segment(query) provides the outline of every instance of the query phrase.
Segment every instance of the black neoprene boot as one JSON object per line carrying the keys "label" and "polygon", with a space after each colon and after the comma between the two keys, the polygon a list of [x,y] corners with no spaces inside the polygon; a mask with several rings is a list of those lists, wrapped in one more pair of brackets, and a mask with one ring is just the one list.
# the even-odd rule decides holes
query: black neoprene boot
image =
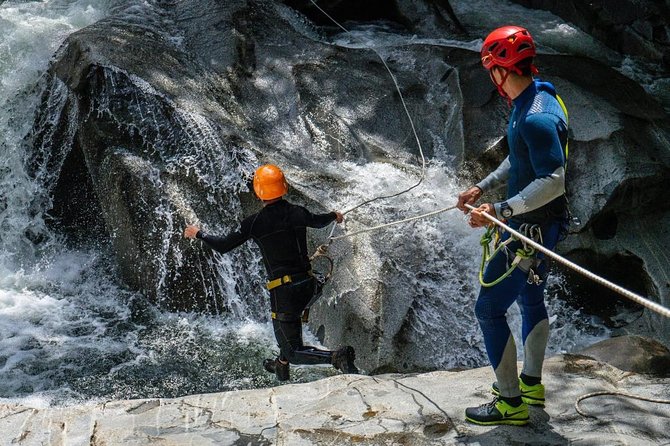
{"label": "black neoprene boot", "polygon": [[263,362],[263,366],[265,370],[271,373],[275,373],[276,376],[279,381],[285,381],[289,380],[290,376],[290,367],[289,363],[283,363],[277,359],[265,359]]}
{"label": "black neoprene boot", "polygon": [[354,363],[355,357],[355,352],[353,347],[349,346],[346,346],[339,349],[333,353],[331,362],[334,367],[340,370],[344,373],[351,374],[358,374],[359,372],[357,368]]}

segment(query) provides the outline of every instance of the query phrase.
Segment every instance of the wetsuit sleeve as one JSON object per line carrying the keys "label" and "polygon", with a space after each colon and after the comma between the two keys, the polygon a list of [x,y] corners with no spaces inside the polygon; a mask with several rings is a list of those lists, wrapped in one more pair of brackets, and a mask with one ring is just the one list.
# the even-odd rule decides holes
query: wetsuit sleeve
{"label": "wetsuit sleeve", "polygon": [[195,236],[200,239],[212,249],[221,253],[226,253],[246,242],[251,237],[250,233],[251,225],[251,217],[243,220],[240,230],[232,233],[225,237],[220,237],[206,234],[200,231]]}
{"label": "wetsuit sleeve", "polygon": [[[548,203],[562,195],[565,191],[565,183],[564,154],[558,131],[558,126],[563,125],[559,118],[545,113],[539,113],[528,117],[521,134],[529,149],[530,159],[536,178],[516,195],[508,199],[507,202],[514,215],[530,212]],[[496,203],[496,211],[500,216],[500,203]]]}
{"label": "wetsuit sleeve", "polygon": [[307,227],[316,228],[322,228],[326,226],[330,223],[336,220],[337,216],[335,212],[333,212],[322,214],[313,214],[305,208],[300,207],[303,215],[304,220],[303,224]]}
{"label": "wetsuit sleeve", "polygon": [[476,184],[483,192],[491,191],[503,186],[506,182],[509,176],[510,164],[509,157],[508,155],[498,167],[495,171],[491,172],[485,179]]}

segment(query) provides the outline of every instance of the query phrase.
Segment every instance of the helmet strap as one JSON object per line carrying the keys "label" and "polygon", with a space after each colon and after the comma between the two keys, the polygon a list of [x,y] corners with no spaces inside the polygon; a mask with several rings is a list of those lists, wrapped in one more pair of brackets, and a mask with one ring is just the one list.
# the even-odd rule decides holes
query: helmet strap
{"label": "helmet strap", "polygon": [[[508,94],[506,93],[502,87],[512,71],[508,69],[505,70],[505,74],[503,75],[500,83],[496,82],[496,80],[492,72],[494,67],[489,70],[490,77],[492,81],[497,88],[498,92],[501,96],[507,100],[509,106],[511,106],[512,101]],[[515,68],[517,67],[512,67]]]}

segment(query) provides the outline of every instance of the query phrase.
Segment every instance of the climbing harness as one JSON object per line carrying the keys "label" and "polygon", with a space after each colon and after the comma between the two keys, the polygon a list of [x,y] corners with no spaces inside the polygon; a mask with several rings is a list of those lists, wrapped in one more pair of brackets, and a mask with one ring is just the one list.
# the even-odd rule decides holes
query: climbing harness
{"label": "climbing harness", "polygon": [[645,397],[624,392],[616,391],[599,391],[597,392],[589,393],[581,396],[577,399],[574,406],[576,411],[582,416],[588,418],[596,419],[596,416],[585,413],[580,407],[580,402],[586,399],[594,397],[599,396],[609,395],[635,399],[650,402],[664,404],[670,404],[670,400],[666,399],[658,399]]}
{"label": "climbing harness", "polygon": [[[483,250],[482,259],[480,264],[479,279],[480,284],[484,287],[491,287],[498,284],[511,274],[523,262],[530,263],[528,270],[528,283],[538,285],[542,283],[541,277],[535,273],[534,268],[539,263],[535,257],[536,249],[523,240],[512,236],[501,242],[500,230],[494,224],[490,224],[480,239],[480,244]],[[484,282],[484,272],[486,264],[492,260],[499,252],[504,252],[508,259],[508,269],[499,277],[491,282]],[[523,223],[518,230],[527,238],[532,239],[541,244],[543,243],[540,225]],[[521,247],[512,252],[508,245],[515,241],[521,242]],[[513,260],[509,263],[509,258],[514,255]],[[490,251],[493,244],[493,252]]]}
{"label": "climbing harness", "polygon": [[275,279],[268,281],[266,284],[267,289],[271,290],[278,287],[288,283],[293,283],[295,282],[300,283],[312,277],[314,277],[314,273],[310,270],[309,271],[297,273],[290,275],[285,275]]}
{"label": "climbing harness", "polygon": [[[611,282],[568,260],[538,243],[526,237],[499,220],[485,212],[481,214],[494,224],[507,231],[518,239],[522,240],[549,257],[568,267],[592,280],[645,307],[663,316],[670,318],[670,309],[663,306]],[[476,208],[469,204],[465,204],[466,208],[474,211]]]}

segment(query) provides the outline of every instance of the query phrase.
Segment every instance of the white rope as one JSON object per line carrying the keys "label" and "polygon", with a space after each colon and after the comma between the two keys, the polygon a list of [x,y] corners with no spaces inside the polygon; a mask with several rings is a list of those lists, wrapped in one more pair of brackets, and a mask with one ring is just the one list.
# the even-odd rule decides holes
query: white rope
{"label": "white rope", "polygon": [[[490,221],[504,229],[517,238],[534,247],[548,256],[579,273],[596,282],[639,304],[644,306],[657,313],[666,317],[670,318],[670,309],[667,308],[611,282],[572,262],[568,260],[556,253],[546,248],[542,245],[526,237],[487,213],[483,212],[482,215]],[[477,208],[468,204],[464,204],[471,211]]]}
{"label": "white rope", "polygon": [[444,208],[438,210],[416,216],[403,219],[384,224],[379,225],[361,230],[351,233],[349,233],[335,237],[330,237],[331,241],[337,240],[373,231],[394,225],[405,223],[412,221],[430,217],[444,212],[452,210],[457,208],[457,206],[452,206]]}
{"label": "white rope", "polygon": [[[379,57],[390,76],[398,93],[409,122],[421,156],[422,164],[422,169],[420,178],[418,182],[405,190],[386,196],[380,196],[364,201],[348,210],[344,211],[343,214],[346,214],[360,207],[377,200],[392,198],[406,193],[419,186],[425,178],[426,161],[422,147],[415,126],[396,78],[383,57],[375,48],[367,46],[364,41],[362,42],[365,47],[371,50]],[[344,27],[319,6],[314,0],[310,0],[313,5],[318,9],[336,25],[345,32],[351,35],[351,32]],[[331,239],[334,231],[335,225],[334,225],[330,235]]]}
{"label": "white rope", "polygon": [[578,413],[584,417],[591,418],[598,418],[593,415],[590,415],[584,412],[580,407],[580,402],[586,399],[598,396],[618,396],[622,397],[635,399],[643,401],[656,403],[663,404],[670,404],[670,400],[664,399],[651,398],[619,391],[599,391],[580,396],[576,401],[574,405],[575,409]]}

